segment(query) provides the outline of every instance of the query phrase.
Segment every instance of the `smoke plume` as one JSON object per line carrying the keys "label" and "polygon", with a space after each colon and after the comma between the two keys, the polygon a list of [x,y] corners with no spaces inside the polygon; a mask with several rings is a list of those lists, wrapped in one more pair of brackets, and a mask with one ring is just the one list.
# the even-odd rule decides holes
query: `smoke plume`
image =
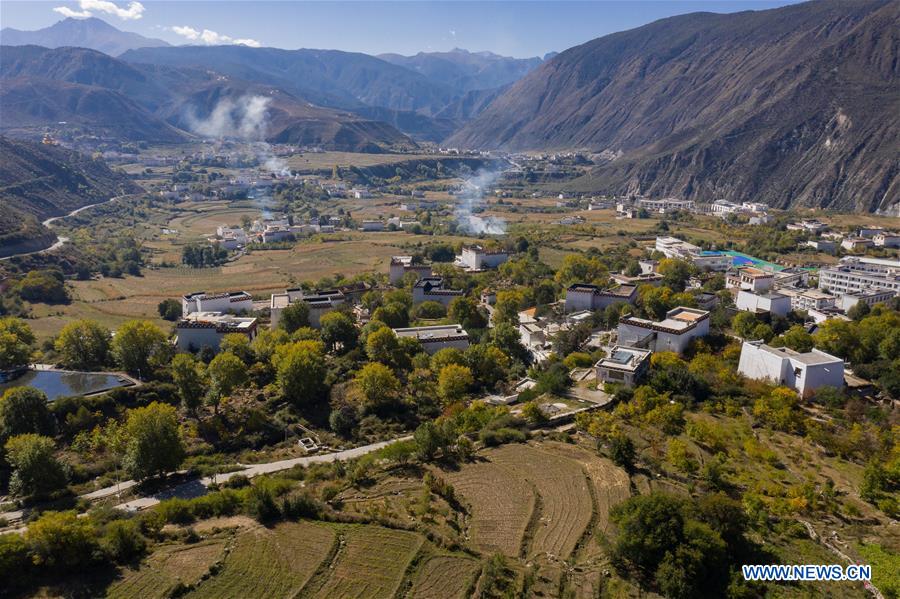
{"label": "smoke plume", "polygon": [[492,170],[490,171],[479,171],[473,176],[464,180],[462,189],[459,195],[459,201],[456,211],[456,217],[459,229],[470,234],[485,234],[500,235],[506,232],[506,221],[496,217],[483,217],[473,214],[474,209],[484,206],[484,191],[494,184],[501,175],[501,171]]}

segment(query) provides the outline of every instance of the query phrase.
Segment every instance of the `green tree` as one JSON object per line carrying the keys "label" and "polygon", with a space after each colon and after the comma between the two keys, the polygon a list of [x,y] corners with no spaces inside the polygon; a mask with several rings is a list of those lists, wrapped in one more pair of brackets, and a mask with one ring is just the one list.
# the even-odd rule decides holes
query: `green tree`
{"label": "green tree", "polygon": [[168,321],[176,321],[181,317],[183,312],[181,303],[177,299],[167,298],[158,304],[158,312],[161,318]]}
{"label": "green tree", "polygon": [[191,354],[181,353],[175,355],[171,363],[173,381],[176,386],[184,408],[190,413],[195,413],[200,404],[206,389],[207,383],[205,375],[205,365],[194,358]]}
{"label": "green tree", "polygon": [[409,322],[408,307],[402,303],[396,302],[390,302],[378,307],[372,315],[372,319],[380,321],[393,328],[399,328],[408,326]]}
{"label": "green tree", "polygon": [[31,433],[42,435],[50,435],[54,433],[55,422],[48,405],[48,399],[42,391],[31,387],[14,387],[5,391],[0,398],[0,442],[13,436]]}
{"label": "green tree", "polygon": [[12,475],[9,485],[10,490],[14,495],[25,496],[42,496],[64,488],[68,478],[66,467],[54,456],[55,447],[52,438],[30,433],[12,437],[5,443],[6,457],[12,468]]}
{"label": "green tree", "polygon": [[133,320],[125,323],[119,328],[112,340],[112,349],[113,355],[122,368],[128,372],[141,377],[148,375],[153,368],[165,363],[171,353],[171,347],[168,343],[166,334],[157,327],[148,321]]}
{"label": "green tree", "polygon": [[471,370],[468,367],[455,364],[448,364],[442,368],[438,376],[438,391],[441,398],[447,403],[451,403],[460,400],[473,384],[474,380]]}
{"label": "green tree", "polygon": [[289,334],[300,328],[309,326],[309,305],[304,301],[296,301],[291,303],[282,310],[278,322],[278,326]]}
{"label": "green tree", "polygon": [[30,578],[32,561],[29,555],[28,547],[23,536],[17,533],[0,534],[0,577],[8,586],[8,590],[13,590],[20,587],[24,587],[26,583]]}
{"label": "green tree", "polygon": [[443,452],[448,445],[448,441],[445,437],[442,430],[436,425],[434,421],[426,421],[417,428],[414,433],[414,440],[416,447],[416,452],[420,459],[426,461],[430,461],[439,453]]}
{"label": "green tree", "polygon": [[813,347],[813,338],[802,325],[794,325],[781,335],[772,340],[772,345],[778,347],[784,346],[799,352],[809,352]]}
{"label": "green tree", "polygon": [[443,304],[435,301],[425,301],[416,306],[414,310],[415,317],[419,319],[440,319],[446,316],[447,312]]}
{"label": "green tree", "polygon": [[245,365],[252,365],[256,359],[255,353],[251,345],[251,342],[247,335],[240,333],[227,333],[221,340],[219,348],[220,352],[226,352],[232,354],[240,359]]}
{"label": "green tree", "polygon": [[35,337],[29,325],[23,320],[12,317],[0,318],[0,370],[12,369],[26,365],[30,362],[32,347],[35,341]]}
{"label": "green tree", "polygon": [[466,329],[479,329],[487,327],[487,322],[477,305],[474,299],[464,296],[460,296],[451,301],[449,307],[448,314],[451,320],[462,325]]}
{"label": "green tree", "polygon": [[628,471],[633,469],[636,456],[636,452],[633,441],[626,435],[620,433],[614,435],[610,441],[610,457],[614,463]]}
{"label": "green tree", "polygon": [[467,365],[467,361],[462,351],[457,348],[451,347],[447,347],[440,350],[431,356],[430,361],[430,368],[434,373],[439,373],[443,367],[450,364]]}
{"label": "green tree", "polygon": [[370,360],[380,362],[388,365],[393,364],[396,354],[399,349],[399,343],[397,338],[393,331],[387,327],[383,327],[369,334],[366,341],[366,353]]}
{"label": "green tree", "polygon": [[209,398],[216,411],[222,400],[230,396],[233,391],[247,382],[247,372],[245,363],[235,355],[228,352],[220,352],[208,365],[207,372],[210,383]]}
{"label": "green tree", "polygon": [[111,335],[109,330],[96,322],[89,320],[76,320],[64,326],[54,344],[56,351],[60,354],[63,364],[70,368],[81,370],[97,370],[109,363]]}
{"label": "green tree", "polygon": [[94,528],[90,518],[78,518],[74,510],[65,512],[46,512],[37,520],[31,523],[25,533],[24,537],[36,564],[57,571],[72,571],[90,565],[95,558],[95,552],[98,547]]}
{"label": "green tree", "polygon": [[326,367],[322,342],[310,341],[300,341],[283,345],[278,347],[273,357],[272,362],[276,369],[276,381],[281,391],[283,397],[297,406],[311,405],[319,401],[326,389],[324,381],[326,372]]}
{"label": "green tree", "polygon": [[523,308],[524,300],[524,296],[522,292],[515,290],[501,291],[497,293],[497,300],[494,307],[493,322],[495,326],[501,323],[506,323],[516,326],[520,323],[518,314]]}
{"label": "green tree", "polygon": [[378,362],[372,362],[365,365],[356,375],[355,380],[363,395],[367,407],[377,408],[395,401],[401,386],[399,381],[391,369]]}
{"label": "green tree", "polygon": [[585,283],[604,286],[608,283],[609,272],[605,264],[597,258],[578,254],[568,254],[564,259],[555,276],[556,281],[565,288],[574,283]]}
{"label": "green tree", "polygon": [[736,314],[732,320],[732,328],[736,334],[745,339],[754,339],[754,330],[760,323],[756,316],[751,312],[742,311]]}
{"label": "green tree", "polygon": [[493,388],[502,380],[506,379],[509,375],[510,358],[498,348],[487,344],[475,344],[468,347],[464,353],[465,365],[469,367],[473,374],[477,383],[489,389]]}
{"label": "green tree", "polygon": [[154,475],[163,475],[178,468],[184,460],[186,454],[175,408],[169,405],[153,401],[149,406],[128,410],[126,422],[126,441],[125,456],[123,462],[127,472],[135,479],[142,480]]}
{"label": "green tree", "polygon": [[662,284],[677,292],[681,292],[685,289],[687,282],[695,270],[693,265],[681,260],[668,258],[664,258],[658,263],[657,272],[663,276]]}
{"label": "green tree", "polygon": [[331,352],[340,350],[341,354],[353,349],[356,345],[358,337],[358,331],[352,319],[346,314],[342,312],[334,311],[322,316],[320,320],[320,331],[322,340],[327,350]]}

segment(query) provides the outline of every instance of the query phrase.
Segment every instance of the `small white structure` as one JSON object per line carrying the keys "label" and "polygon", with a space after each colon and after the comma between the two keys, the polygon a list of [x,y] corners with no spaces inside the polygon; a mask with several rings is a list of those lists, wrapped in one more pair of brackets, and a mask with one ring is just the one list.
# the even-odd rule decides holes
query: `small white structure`
{"label": "small white structure", "polygon": [[816,349],[802,354],[789,348],[777,348],[766,345],[760,341],[745,341],[742,346],[738,369],[741,374],[753,379],[766,380],[795,389],[802,396],[806,396],[817,389],[824,386],[842,387],[844,380],[844,362],[839,358]]}
{"label": "small white structure", "polygon": [[670,351],[683,354],[692,339],[709,335],[709,319],[710,315],[708,311],[685,307],[677,307],[667,312],[665,319],[658,322],[630,316],[621,319],[618,326],[618,344],[627,346],[650,349],[655,352],[664,351]]}
{"label": "small white structure", "polygon": [[469,345],[469,337],[467,332],[458,324],[404,328],[392,329],[397,337],[410,337],[418,340],[426,353],[433,354],[444,348],[456,348],[464,351]]}
{"label": "small white structure", "polygon": [[219,226],[216,231],[216,235],[208,240],[211,243],[216,243],[227,250],[233,250],[240,246],[246,245],[248,241],[248,236],[242,227]]}
{"label": "small white structure", "polygon": [[605,383],[616,383],[631,387],[635,385],[645,374],[649,368],[651,351],[617,345],[612,348],[610,355],[598,361],[595,365],[596,379]]}
{"label": "small white structure", "polygon": [[900,247],[900,233],[881,232],[874,235],[872,239],[875,246],[889,248],[896,248]]}
{"label": "small white structure", "polygon": [[655,272],[647,272],[632,277],[622,273],[615,273],[610,275],[610,279],[620,285],[638,286],[641,285],[659,286],[665,277]]}
{"label": "small white structure", "polygon": [[779,316],[786,316],[791,309],[791,298],[785,295],[773,292],[755,293],[751,291],[740,290],[736,299],[736,306],[739,310],[757,313],[768,313]]}
{"label": "small white structure", "polygon": [[416,273],[417,278],[428,277],[432,275],[432,269],[430,265],[422,264],[413,264],[413,256],[392,256],[389,268],[389,280],[391,284],[395,285],[401,281],[406,273],[411,272]]}
{"label": "small white structure", "polygon": [[873,240],[869,238],[859,237],[847,237],[841,243],[841,247],[847,251],[856,252],[860,252],[866,249],[874,246]]}
{"label": "small white structure", "polygon": [[435,301],[447,308],[454,298],[464,296],[463,290],[444,289],[443,285],[443,278],[432,276],[420,278],[413,287],[412,293],[414,305],[427,301]]}
{"label": "small white structure", "polygon": [[181,351],[197,351],[207,346],[218,352],[223,336],[232,333],[238,333],[246,335],[251,342],[255,337],[257,330],[257,318],[236,317],[236,316],[219,312],[194,312],[179,321],[176,325],[176,347]]}
{"label": "small white structure", "polygon": [[207,312],[236,313],[253,311],[253,303],[252,296],[244,291],[233,291],[217,293],[195,292],[182,297],[182,316],[186,317],[192,313]]}
{"label": "small white structure", "polygon": [[726,287],[750,291],[757,293],[768,291],[773,286],[775,279],[774,273],[751,267],[743,267],[734,272],[729,272],[726,277]]}
{"label": "small white structure", "polygon": [[618,302],[634,304],[637,296],[637,287],[633,285],[620,285],[614,288],[604,289],[592,284],[577,283],[569,286],[566,291],[565,306],[565,313],[584,310],[594,311],[603,309]]}
{"label": "small white structure", "polygon": [[508,253],[504,250],[489,250],[479,245],[462,247],[461,255],[457,258],[457,264],[471,271],[479,271],[494,268],[507,261],[509,257]]}

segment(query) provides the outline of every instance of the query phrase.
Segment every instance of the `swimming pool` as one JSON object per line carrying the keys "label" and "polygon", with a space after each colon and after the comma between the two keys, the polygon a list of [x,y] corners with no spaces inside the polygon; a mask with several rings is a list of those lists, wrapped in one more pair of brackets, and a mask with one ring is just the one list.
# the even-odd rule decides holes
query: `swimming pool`
{"label": "swimming pool", "polygon": [[29,370],[24,374],[6,383],[0,384],[0,394],[9,388],[21,386],[31,386],[44,392],[50,401],[62,397],[87,395],[134,384],[131,380],[116,374],[106,373],[47,370]]}
{"label": "swimming pool", "polygon": [[780,271],[786,268],[774,263],[762,260],[738,251],[730,250],[724,250],[720,253],[732,256],[732,264],[739,267],[750,266],[776,271]]}

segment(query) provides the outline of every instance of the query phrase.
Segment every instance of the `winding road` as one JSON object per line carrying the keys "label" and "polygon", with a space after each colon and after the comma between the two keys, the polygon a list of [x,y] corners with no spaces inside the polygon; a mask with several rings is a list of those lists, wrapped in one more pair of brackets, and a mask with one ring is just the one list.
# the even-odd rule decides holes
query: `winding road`
{"label": "winding road", "polygon": [[[90,208],[111,202],[127,196],[122,195],[115,196],[106,200],[92,204],[86,205],[76,209],[66,214],[49,218],[40,223],[45,227],[50,228],[53,223],[58,220],[62,220],[76,215],[81,212]],[[51,252],[61,247],[70,240],[64,236],[56,236],[57,240],[51,245],[46,248],[13,254],[5,257],[0,257],[0,261],[7,260],[18,257],[46,253]]]}

